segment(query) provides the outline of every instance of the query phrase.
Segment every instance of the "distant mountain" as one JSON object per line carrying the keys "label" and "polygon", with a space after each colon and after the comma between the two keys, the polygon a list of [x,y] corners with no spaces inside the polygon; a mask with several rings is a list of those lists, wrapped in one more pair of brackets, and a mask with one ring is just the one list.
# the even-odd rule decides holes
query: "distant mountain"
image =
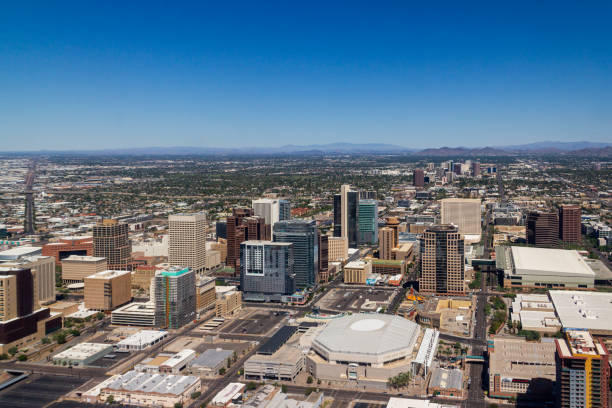
{"label": "distant mountain", "polygon": [[457,148],[446,147],[438,148],[426,149],[413,153],[414,155],[423,156],[496,156],[507,156],[511,154],[510,152],[492,147],[476,148],[455,147]]}
{"label": "distant mountain", "polygon": [[571,142],[547,141],[539,142],[521,145],[499,146],[498,148],[511,151],[532,151],[537,150],[541,151],[545,150],[558,151],[574,151],[583,149],[600,148],[612,146],[612,143],[604,143],[583,141]]}

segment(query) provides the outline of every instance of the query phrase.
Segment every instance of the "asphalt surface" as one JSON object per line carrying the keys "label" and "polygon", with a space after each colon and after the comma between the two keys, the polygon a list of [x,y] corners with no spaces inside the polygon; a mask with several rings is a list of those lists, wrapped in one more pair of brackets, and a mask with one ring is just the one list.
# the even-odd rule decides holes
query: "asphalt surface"
{"label": "asphalt surface", "polygon": [[34,374],[28,378],[0,392],[0,407],[5,408],[24,408],[43,407],[65,394],[72,391],[80,386],[88,380],[85,378],[80,378],[52,375],[42,375]]}

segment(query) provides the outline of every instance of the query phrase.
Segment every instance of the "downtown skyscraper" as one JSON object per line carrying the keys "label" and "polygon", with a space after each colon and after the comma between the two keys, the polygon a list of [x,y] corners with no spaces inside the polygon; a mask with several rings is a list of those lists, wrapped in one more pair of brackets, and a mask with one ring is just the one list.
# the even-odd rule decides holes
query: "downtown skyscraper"
{"label": "downtown skyscraper", "polygon": [[293,244],[294,271],[296,287],[300,289],[314,285],[315,283],[319,265],[319,251],[318,247],[319,243],[318,232],[315,221],[296,220],[279,221],[275,224],[273,234],[274,242],[284,242]]}
{"label": "downtown skyscraper", "polygon": [[206,264],[206,247],[207,219],[205,212],[189,214],[173,214],[168,217],[169,227],[169,238],[168,261],[171,266],[185,267],[189,267],[197,273],[204,271]]}
{"label": "downtown skyscraper", "polygon": [[419,291],[426,294],[457,295],[464,295],[466,290],[465,284],[464,241],[456,226],[450,225],[435,225],[426,229],[420,239],[421,259],[421,276],[419,280]]}

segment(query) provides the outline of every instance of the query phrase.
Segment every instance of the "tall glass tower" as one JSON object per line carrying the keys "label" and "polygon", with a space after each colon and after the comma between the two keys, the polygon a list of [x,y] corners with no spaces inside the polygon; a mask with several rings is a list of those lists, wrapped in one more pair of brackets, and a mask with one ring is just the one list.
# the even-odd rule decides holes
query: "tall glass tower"
{"label": "tall glass tower", "polygon": [[293,250],[295,281],[296,287],[300,289],[314,285],[316,276],[318,272],[318,231],[315,221],[310,221],[295,219],[291,220],[280,221],[274,225],[273,240],[276,242],[288,242],[293,244]]}

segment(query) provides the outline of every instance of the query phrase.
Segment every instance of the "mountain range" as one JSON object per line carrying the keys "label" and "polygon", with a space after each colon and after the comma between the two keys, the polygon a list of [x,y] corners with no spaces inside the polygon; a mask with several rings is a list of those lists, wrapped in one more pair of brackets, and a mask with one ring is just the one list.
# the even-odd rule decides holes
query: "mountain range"
{"label": "mountain range", "polygon": [[378,143],[340,143],[301,145],[286,145],[278,147],[243,147],[231,148],[183,146],[165,147],[124,148],[95,150],[53,151],[49,150],[26,152],[30,154],[76,154],[99,155],[242,155],[270,155],[289,154],[312,155],[335,154],[365,154],[369,153],[382,154],[402,154],[418,156],[493,156],[555,154],[572,155],[586,157],[612,157],[612,143],[590,142],[586,141],[570,142],[546,141],[519,145],[477,147],[473,148],[465,147],[447,147],[420,149],[390,144]]}

